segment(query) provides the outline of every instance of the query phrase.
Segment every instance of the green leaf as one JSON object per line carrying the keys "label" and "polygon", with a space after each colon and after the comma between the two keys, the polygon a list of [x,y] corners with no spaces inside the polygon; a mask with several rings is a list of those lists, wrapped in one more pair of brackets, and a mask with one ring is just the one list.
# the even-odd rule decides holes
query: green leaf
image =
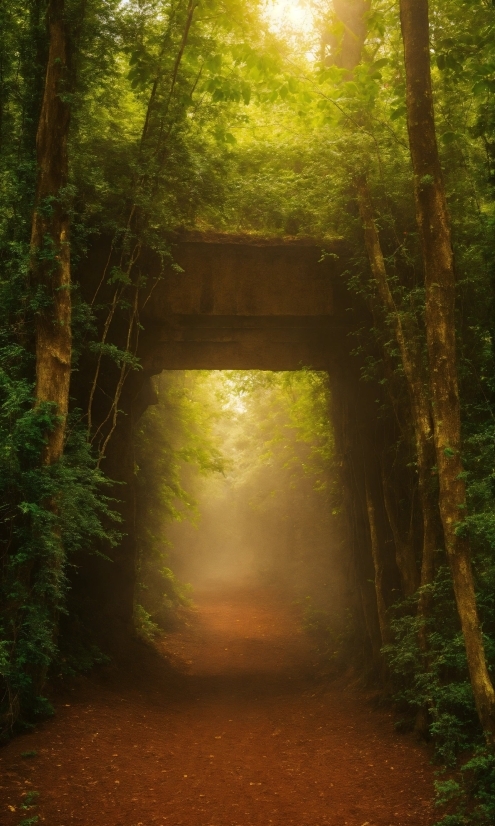
{"label": "green leaf", "polygon": [[127,273],[123,272],[119,267],[113,267],[110,272],[110,274],[107,282],[109,285],[119,283],[126,285],[128,285],[132,282]]}
{"label": "green leaf", "polygon": [[217,73],[221,70],[222,62],[222,54],[211,55],[204,63],[204,68],[212,72]]}
{"label": "green leaf", "polygon": [[461,137],[458,132],[450,131],[445,131],[441,136],[441,140],[443,144],[448,145],[453,143]]}
{"label": "green leaf", "polygon": [[251,87],[249,83],[243,82],[241,86],[241,92],[243,101],[245,105],[249,105],[251,97]]}
{"label": "green leaf", "polygon": [[476,96],[483,95],[493,90],[494,83],[486,79],[481,79],[474,84],[472,88],[472,93]]}
{"label": "green leaf", "polygon": [[407,110],[405,105],[402,105],[397,108],[391,111],[390,120],[394,121],[401,117],[405,115]]}

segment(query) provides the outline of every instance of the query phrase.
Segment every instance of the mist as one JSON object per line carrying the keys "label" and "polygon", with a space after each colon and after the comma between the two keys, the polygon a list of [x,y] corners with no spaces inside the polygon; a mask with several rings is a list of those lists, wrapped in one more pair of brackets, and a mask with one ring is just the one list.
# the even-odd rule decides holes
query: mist
{"label": "mist", "polygon": [[188,373],[164,372],[157,380],[159,403],[152,415],[160,420],[172,445],[182,498],[176,509],[162,515],[159,544],[167,565],[180,582],[192,584],[193,593],[202,590],[274,585],[295,599],[306,600],[337,617],[343,615],[345,583],[340,522],[340,498],[333,461],[333,440],[328,413],[330,390],[326,374],[303,371],[291,373],[197,371]]}

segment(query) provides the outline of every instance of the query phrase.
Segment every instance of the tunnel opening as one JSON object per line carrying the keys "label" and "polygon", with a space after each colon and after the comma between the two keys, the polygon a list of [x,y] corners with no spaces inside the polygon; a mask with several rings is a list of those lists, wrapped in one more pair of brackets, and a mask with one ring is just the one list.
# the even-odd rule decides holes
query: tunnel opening
{"label": "tunnel opening", "polygon": [[[105,546],[74,568],[70,597],[105,650],[123,651],[134,633],[136,583],[140,581],[138,523],[139,484],[136,469],[136,433],[157,400],[156,377],[187,371],[244,371],[251,376],[260,371],[269,375],[326,375],[330,390],[324,422],[332,431],[335,483],[339,489],[342,539],[338,564],[344,584],[346,617],[351,617],[350,646],[361,666],[378,672],[384,663],[380,651],[387,638],[387,610],[398,600],[408,570],[416,577],[420,512],[414,495],[415,473],[410,456],[397,457],[397,450],[408,450],[402,435],[406,410],[400,397],[395,411],[385,413],[385,389],[367,378],[374,358],[380,358],[379,346],[374,357],[360,348],[360,335],[373,324],[366,298],[348,288],[349,273],[362,265],[340,240],[265,238],[193,232],[173,238],[174,265],[166,265],[144,248],[137,263],[142,280],[138,305],[127,317],[125,309],[112,317],[112,340],[118,347],[131,347],[139,361],[139,369],[129,368],[121,385],[122,367],[106,359],[82,362],[73,385],[82,410],[91,409],[93,430],[99,435],[94,446],[105,446],[101,468],[115,484],[112,490],[122,526],[120,541],[113,547]],[[326,606],[341,605],[331,592],[326,572],[307,559],[306,565],[285,560],[292,576],[310,596],[311,590],[300,571],[313,571],[314,591],[325,592]],[[85,288],[92,296],[97,272],[113,266],[115,254],[104,238],[91,252]],[[285,515],[278,522],[277,539],[286,532],[286,547],[293,547],[296,533]],[[219,510],[225,509],[225,491],[215,491]],[[111,290],[103,284],[99,298],[112,300]],[[298,507],[287,502],[286,512],[293,517]],[[188,579],[188,571],[179,572],[181,561],[176,559],[179,578]],[[218,523],[211,510],[204,524]],[[313,528],[306,528],[305,548]],[[192,549],[197,539],[190,535],[188,544]],[[247,525],[254,531],[252,514]],[[322,526],[321,511],[315,524]]]}
{"label": "tunnel opening", "polygon": [[260,588],[274,589],[299,603],[306,622],[323,623],[338,636],[344,623],[346,598],[345,555],[343,551],[342,499],[335,462],[334,437],[329,415],[330,391],[328,373],[306,370],[289,372],[253,371],[163,371],[154,381],[157,401],[140,420],[135,438],[136,482],[136,536],[137,548],[136,621],[145,635],[150,621],[165,630],[175,625],[184,605],[199,592],[246,592]]}

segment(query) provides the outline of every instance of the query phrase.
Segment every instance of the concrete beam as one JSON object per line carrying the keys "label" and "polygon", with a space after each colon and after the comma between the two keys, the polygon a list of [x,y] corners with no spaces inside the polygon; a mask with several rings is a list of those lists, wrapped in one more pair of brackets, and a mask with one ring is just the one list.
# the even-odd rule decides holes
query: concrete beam
{"label": "concrete beam", "polygon": [[150,267],[151,283],[150,292],[143,302],[140,318],[144,328],[139,351],[145,372],[156,373],[163,369],[254,369],[293,370],[302,368],[325,369],[337,328],[349,320],[342,317],[341,302],[335,300],[335,285],[342,268],[340,243],[326,244],[327,257],[322,255],[322,245],[309,239],[259,239],[246,236],[190,233],[182,236],[173,249],[174,259],[182,271],[169,267],[158,277]]}

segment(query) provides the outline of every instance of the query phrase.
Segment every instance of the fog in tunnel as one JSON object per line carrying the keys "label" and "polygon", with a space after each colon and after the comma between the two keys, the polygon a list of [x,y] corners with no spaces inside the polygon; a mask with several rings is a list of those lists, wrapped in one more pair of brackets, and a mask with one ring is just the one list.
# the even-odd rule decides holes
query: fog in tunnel
{"label": "fog in tunnel", "polygon": [[[160,514],[160,503],[154,505],[155,562],[143,560],[147,583],[144,601],[149,611],[150,592],[156,591],[156,583],[150,582],[163,560],[178,582],[191,584],[194,592],[199,590],[265,585],[281,588],[297,599],[310,599],[313,605],[340,616],[344,608],[345,566],[340,526],[340,497],[334,464],[333,441],[329,415],[330,391],[327,374],[308,371],[273,373],[258,371],[169,371],[157,377],[158,403],[142,424],[144,433],[148,430],[148,461],[155,462],[164,442],[168,458],[161,472],[166,505]],[[151,490],[143,486],[143,503]],[[146,456],[142,457],[142,470],[146,476]]]}

